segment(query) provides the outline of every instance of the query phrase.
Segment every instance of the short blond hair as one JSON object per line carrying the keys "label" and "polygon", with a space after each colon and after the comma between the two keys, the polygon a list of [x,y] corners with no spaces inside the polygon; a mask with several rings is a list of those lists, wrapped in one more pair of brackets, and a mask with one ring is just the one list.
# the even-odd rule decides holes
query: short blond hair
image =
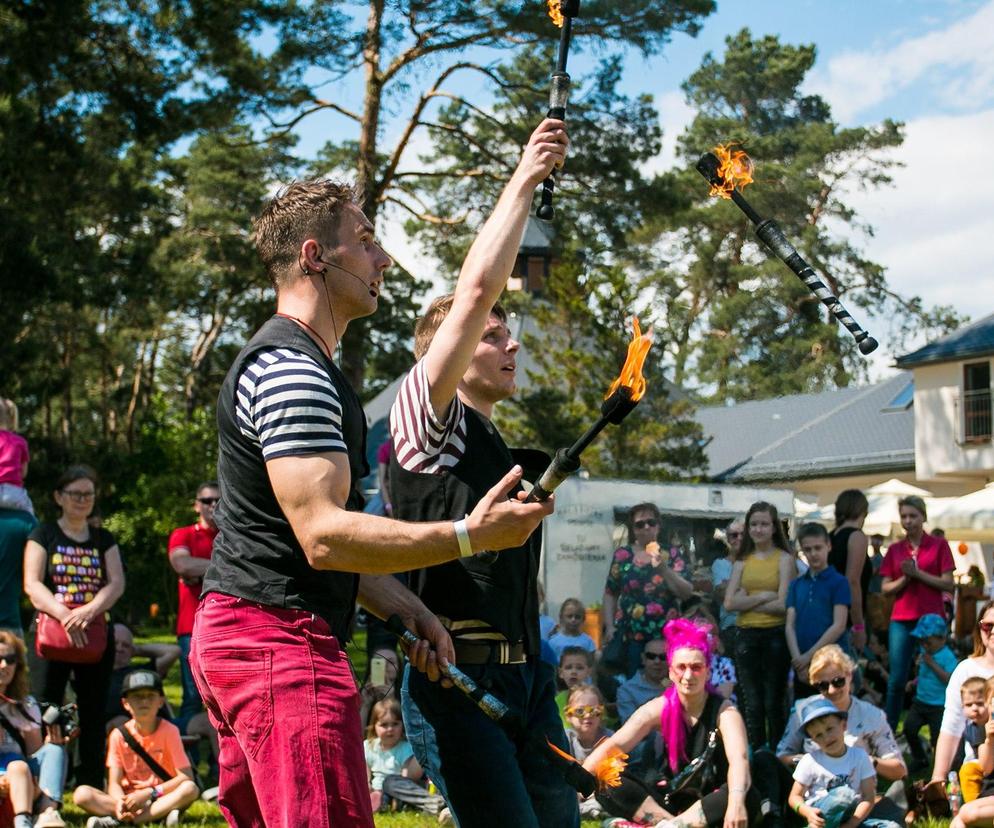
{"label": "short blond hair", "polygon": [[841,647],[836,644],[831,644],[822,647],[813,654],[809,666],[809,676],[819,673],[825,668],[834,666],[844,673],[851,674],[857,666],[850,656],[843,651]]}
{"label": "short blond hair", "polygon": [[[416,321],[414,336],[414,355],[416,360],[420,360],[427,352],[435,334],[443,321],[450,311],[454,300],[454,293],[435,298],[422,316]],[[491,309],[490,313],[506,324],[508,316],[506,311],[500,303],[496,303]]]}
{"label": "short blond hair", "polygon": [[310,237],[319,238],[329,244],[337,244],[340,220],[343,210],[349,205],[358,203],[361,195],[353,184],[324,179],[313,179],[293,182],[279,191],[253,221],[253,241],[273,286],[278,291],[292,279],[294,265],[298,263],[301,245]]}
{"label": "short blond hair", "polygon": [[5,398],[0,398],[0,430],[5,430],[13,432],[17,432],[19,423],[17,406],[11,399]]}
{"label": "short blond hair", "polygon": [[960,692],[961,700],[967,693],[978,692],[983,692],[985,700],[987,697],[987,692],[988,680],[978,676],[971,676],[964,680],[960,687]]}

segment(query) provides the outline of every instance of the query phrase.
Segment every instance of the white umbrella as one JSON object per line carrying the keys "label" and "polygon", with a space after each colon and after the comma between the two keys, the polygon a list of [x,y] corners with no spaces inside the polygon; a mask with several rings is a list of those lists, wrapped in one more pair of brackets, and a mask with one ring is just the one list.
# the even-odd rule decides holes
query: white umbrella
{"label": "white umbrella", "polygon": [[994,541],[994,483],[989,483],[982,489],[958,498],[945,498],[943,503],[934,516],[930,514],[930,523],[934,526],[939,525],[947,531],[947,536],[965,540]]}
{"label": "white umbrella", "polygon": [[[946,498],[932,498],[930,491],[907,484],[897,478],[893,478],[869,488],[865,491],[869,507],[863,530],[867,535],[878,534],[888,537],[895,536],[900,533],[900,523],[898,511],[898,501],[905,496],[914,495],[924,498],[931,518],[930,502],[942,501]],[[830,526],[835,526],[835,517],[834,504],[829,504],[805,515],[805,520],[815,521]],[[934,519],[931,523],[935,525]]]}

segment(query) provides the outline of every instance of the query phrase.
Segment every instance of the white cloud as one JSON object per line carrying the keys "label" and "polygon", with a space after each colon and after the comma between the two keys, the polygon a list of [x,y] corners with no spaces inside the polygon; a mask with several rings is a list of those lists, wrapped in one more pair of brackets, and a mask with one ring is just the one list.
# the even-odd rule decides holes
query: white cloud
{"label": "white cloud", "polygon": [[871,51],[843,53],[831,58],[824,69],[816,68],[806,88],[811,92],[823,96],[831,105],[835,116],[843,123],[848,123],[860,113],[912,87],[927,89],[944,108],[971,109],[985,106],[994,101],[994,0],[990,1],[971,15],[939,30],[905,40],[891,47]]}
{"label": "white cloud", "polygon": [[[892,155],[906,165],[894,171],[894,186],[885,189],[847,194],[846,200],[877,232],[864,244],[868,258],[886,267],[888,281],[892,289],[904,296],[921,295],[926,305],[947,304],[975,319],[994,311],[994,260],[989,253],[994,237],[994,214],[991,210],[994,175],[989,160],[990,135],[994,134],[994,109],[969,115],[929,117],[908,122],[905,142]],[[882,352],[888,350],[882,340]]]}

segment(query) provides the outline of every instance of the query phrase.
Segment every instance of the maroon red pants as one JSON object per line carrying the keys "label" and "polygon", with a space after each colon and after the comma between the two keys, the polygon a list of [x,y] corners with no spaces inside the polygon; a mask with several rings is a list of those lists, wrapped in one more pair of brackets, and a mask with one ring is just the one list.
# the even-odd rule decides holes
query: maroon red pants
{"label": "maroon red pants", "polygon": [[219,737],[219,805],[229,824],[238,828],[373,827],[362,740],[357,689],[348,658],[324,620],[307,612],[265,606],[220,594],[208,594],[199,605],[194,628],[190,658],[194,677]]}

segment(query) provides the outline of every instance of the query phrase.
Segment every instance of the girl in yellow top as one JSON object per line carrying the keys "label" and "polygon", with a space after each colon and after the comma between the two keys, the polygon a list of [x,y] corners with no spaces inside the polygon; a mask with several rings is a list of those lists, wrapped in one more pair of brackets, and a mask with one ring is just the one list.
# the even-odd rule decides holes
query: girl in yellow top
{"label": "girl in yellow top", "polygon": [[746,726],[750,747],[755,750],[765,745],[776,746],[784,731],[787,719],[786,686],[791,659],[785,637],[785,600],[789,584],[796,573],[794,558],[786,551],[788,546],[776,508],[767,502],[756,502],[750,507],[745,518],[746,530],[738,559],[734,564],[725,594],[724,605],[727,610],[737,612],[738,635],[735,650],[735,660],[738,679],[738,696]]}

